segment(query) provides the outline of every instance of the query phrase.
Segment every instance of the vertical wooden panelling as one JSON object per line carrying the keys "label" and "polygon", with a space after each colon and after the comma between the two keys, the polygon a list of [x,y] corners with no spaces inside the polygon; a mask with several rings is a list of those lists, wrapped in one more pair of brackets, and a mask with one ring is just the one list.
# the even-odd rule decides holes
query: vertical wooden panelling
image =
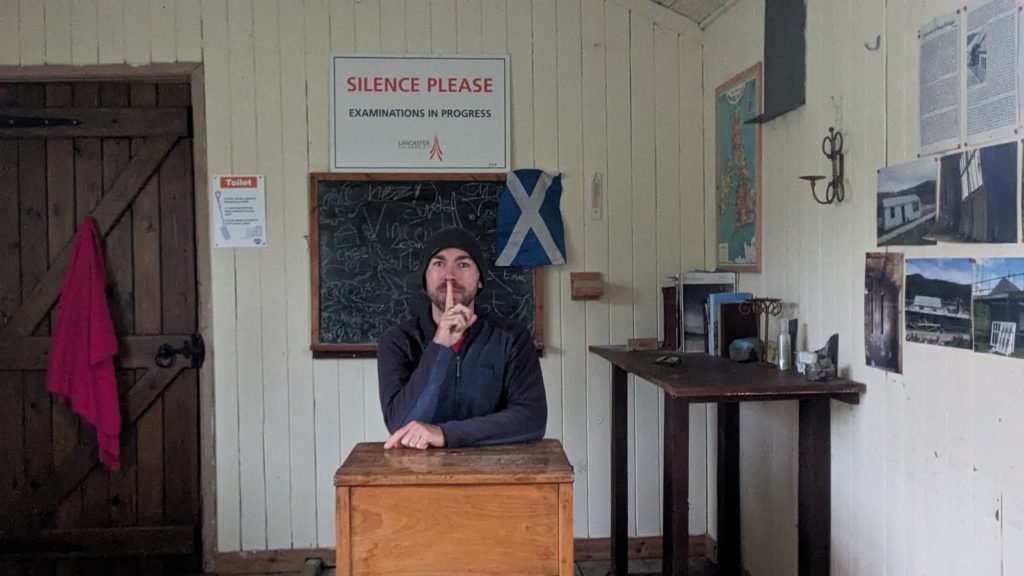
{"label": "vertical wooden panelling", "polygon": [[409,53],[418,54],[431,53],[430,5],[430,0],[406,0],[405,5],[405,27],[406,49]]}
{"label": "vertical wooden panelling", "polygon": [[456,0],[457,52],[463,54],[479,54],[481,50],[483,30],[481,26],[482,18],[481,12],[482,8],[480,0]]}
{"label": "vertical wooden panelling", "polygon": [[[651,88],[654,84],[653,23],[633,13],[630,18],[630,49],[631,67],[630,101],[632,156],[633,228],[632,262],[633,282],[634,330],[638,335],[656,337],[657,329],[659,281],[656,268],[657,248],[655,227],[650,224],[656,220],[654,95]],[[636,488],[637,530],[639,535],[651,535],[660,533],[660,481],[656,474],[639,474],[640,470],[659,470],[658,447],[658,424],[659,390],[651,385],[637,383],[635,393],[635,412],[632,426],[636,448],[633,453],[637,474]]]}
{"label": "vertical wooden panelling", "polygon": [[[242,549],[264,549],[266,545],[266,465],[264,443],[265,404],[264,399],[262,326],[260,315],[249,312],[259,310],[261,302],[261,264],[259,250],[235,249],[237,312],[236,318],[239,391],[239,435],[243,440],[240,445],[240,469],[242,508]],[[253,9],[251,0],[231,0],[227,8],[230,91],[231,104],[232,172],[236,174],[252,174],[257,172],[257,122],[255,104],[255,77],[253,25]]]}
{"label": "vertical wooden panelling", "polygon": [[[42,141],[20,140],[18,147],[17,165],[19,201],[17,205],[20,242],[23,247],[20,251],[21,284],[19,288],[22,301],[32,291],[48,266],[46,177],[46,146]],[[45,387],[45,375],[41,372],[22,372],[19,379],[16,372],[10,384],[21,389],[12,400],[21,400],[21,406],[12,410],[15,421],[21,415],[21,432],[14,437],[23,444],[13,452],[21,455],[15,480],[20,480],[22,488],[34,489],[43,485],[53,469],[53,463],[47,451],[52,441],[52,419],[51,398]],[[16,104],[20,106],[38,106],[46,104],[43,85],[32,84],[18,86]],[[23,564],[24,574],[54,570],[55,564],[42,559]],[[33,334],[39,336],[51,334],[49,323],[44,319]],[[41,527],[46,520],[34,517],[26,520],[30,527]]]}
{"label": "vertical wooden panelling", "polygon": [[[621,343],[634,336],[634,309],[632,305],[633,282],[632,265],[632,195],[615,191],[632,190],[631,159],[632,153],[631,136],[631,116],[623,111],[630,109],[630,44],[629,11],[612,2],[606,2],[605,7],[607,86],[607,107],[608,145],[607,149],[606,208],[608,216],[609,237],[607,287],[606,298],[609,303],[610,343]],[[635,467],[629,466],[628,474],[629,500],[634,502],[636,482]],[[627,401],[629,405],[627,419],[632,422],[634,389],[634,377],[630,375]],[[635,506],[629,517],[629,534],[635,534],[636,521]],[[631,454],[635,454],[635,438],[630,434],[627,445]]]}
{"label": "vertical wooden panelling", "polygon": [[563,418],[563,445],[570,462],[575,466],[574,487],[575,496],[573,515],[577,533],[584,533],[588,525],[587,502],[588,468],[579,465],[587,461],[586,316],[585,302],[571,300],[570,272],[584,270],[586,251],[584,240],[584,183],[583,170],[582,53],[581,7],[577,0],[559,1],[556,8],[558,79],[558,147],[559,169],[563,172],[561,208],[565,232],[566,263],[559,272],[559,287],[556,293],[561,305],[561,370]]}
{"label": "vertical wooden panelling", "polygon": [[[287,548],[293,544],[290,505],[290,469],[283,464],[287,462],[290,448],[289,429],[289,399],[287,351],[287,332],[280,328],[286,325],[286,279],[282,274],[261,274],[261,297],[264,399],[264,435],[267,506],[267,544],[270,549]],[[255,3],[254,8],[254,48],[256,83],[257,151],[257,173],[264,175],[266,214],[283,215],[285,206],[282,172],[282,156],[281,43],[278,6],[274,3]],[[280,217],[267,217],[267,244],[258,249],[261,270],[283,270],[285,266],[284,220]]]}
{"label": "vertical wooden panelling", "polygon": [[[888,492],[892,476],[887,470],[888,410],[891,405],[883,392],[866,399],[856,411],[843,410],[849,417],[834,420],[833,426],[854,427],[854,444],[832,459],[836,463],[851,459],[854,472],[852,496],[860,526],[850,544],[851,550],[857,550],[862,543],[875,549],[891,547],[889,542],[897,542],[879,528],[888,525],[889,507],[886,502],[903,504],[907,499],[889,500],[888,494],[883,498],[865,486],[886,484]],[[868,135],[885,133],[885,116],[884,101],[874,96],[878,87],[885,86],[885,64],[878,53],[858,50],[850,68],[836,70],[837,108],[829,106],[825,112],[843,133],[855,135],[854,143],[849,150],[852,161],[871,167],[884,166],[886,148]],[[822,231],[823,241],[835,237],[846,237],[861,247],[875,245],[873,219],[875,206],[876,174],[873,169],[851,171],[849,203],[837,211],[825,213],[832,217]],[[836,21],[836,35],[832,37],[829,52],[833,54],[861,38],[871,38],[884,24],[885,3],[876,1],[862,4],[849,3],[848,24]],[[831,316],[819,338],[829,333],[848,331],[847,326],[863,326],[863,309],[854,298],[823,299],[827,320]],[[838,291],[845,289],[860,293],[863,289],[863,266],[858,252],[843,258],[829,258],[826,250],[821,259],[834,268],[830,275]],[[856,572],[883,573],[889,561],[883,556],[866,558],[851,552]],[[863,333],[851,332],[851,341],[863,342]],[[850,360],[859,364],[862,355],[851,355]],[[955,549],[951,541],[945,550]]]}
{"label": "vertical wooden panelling", "polygon": [[19,14],[19,0],[0,0],[0,14],[4,14],[5,18],[0,18],[0,64],[9,65],[19,65],[20,48],[19,33],[20,21],[15,15]]}
{"label": "vertical wooden panelling", "polygon": [[507,0],[483,0],[481,21],[482,35],[481,46],[483,54],[509,54],[508,43],[507,15]]}
{"label": "vertical wooden panelling", "polygon": [[[581,36],[582,100],[583,162],[581,175],[583,190],[583,220],[584,270],[601,272],[608,282],[608,224],[611,216],[608,212],[607,199],[608,136],[606,103],[605,18],[603,3],[581,2]],[[585,528],[576,530],[577,535],[610,534],[610,520],[606,510],[610,499],[610,375],[608,362],[586,352],[585,359],[587,469],[586,505],[587,521]],[[609,306],[606,301],[598,300],[585,303],[585,346],[609,344]],[[595,174],[599,174],[603,185],[601,210],[597,220],[591,214],[591,183]]]}
{"label": "vertical wooden panelling", "polygon": [[[382,441],[387,439],[388,433],[378,402],[377,363],[371,360],[359,360],[339,363],[336,383],[329,389],[327,400],[336,399],[338,386],[343,383],[351,391],[354,382],[362,381],[361,406],[365,413],[355,421],[362,420],[362,438],[373,441]],[[399,19],[389,20],[385,23],[381,21],[382,14],[377,6],[363,6],[355,5],[355,51],[361,53],[373,53],[381,51],[384,29],[401,24]],[[340,411],[333,411],[327,414],[331,419],[324,421],[324,428],[329,438],[333,438],[340,426],[337,420]],[[342,463],[340,459],[334,460],[330,459],[337,451],[325,449],[326,467],[332,471]],[[326,494],[331,488],[331,482],[327,482],[322,493]],[[327,534],[330,538],[321,537],[326,541],[330,541],[334,534],[333,529]],[[367,29],[366,34],[357,32],[363,28]],[[326,496],[324,502],[331,501]]]}
{"label": "vertical wooden panelling", "polygon": [[[680,183],[678,177],[678,166],[681,153],[679,129],[678,102],[680,95],[679,60],[679,34],[654,25],[654,65],[655,75],[653,88],[655,125],[654,130],[654,150],[656,246],[656,273],[658,286],[668,284],[667,277],[680,273],[681,267],[680,252]],[[664,340],[665,332],[662,314],[657,315],[657,336]],[[659,289],[658,311],[662,310],[663,302]]]}
{"label": "vertical wooden panelling", "polygon": [[514,2],[507,4],[508,24],[508,52],[510,56],[511,76],[511,96],[510,111],[512,132],[511,137],[512,166],[532,166],[534,162],[533,141],[534,129],[533,101],[532,97],[533,81],[532,37],[532,5],[528,2]]}
{"label": "vertical wooden panelling", "polygon": [[[130,64],[139,64],[151,61],[151,42],[154,34],[163,34],[167,32],[158,32],[151,29],[150,11],[151,7],[150,3],[143,0],[135,2],[124,2],[124,60]],[[164,27],[169,28],[168,23],[164,23]]]}
{"label": "vertical wooden panelling", "polygon": [[124,62],[125,39],[124,20],[124,4],[117,2],[97,2],[98,59],[100,63],[119,63]]}
{"label": "vertical wooden panelling", "polygon": [[75,65],[88,65],[98,63],[99,50],[98,45],[98,14],[96,0],[80,0],[72,3],[71,8],[71,55],[71,63]]}
{"label": "vertical wooden panelling", "polygon": [[20,64],[24,66],[31,65],[45,64],[45,42],[46,38],[45,19],[45,4],[36,0],[20,0],[18,10],[20,45]]}
{"label": "vertical wooden panelling", "polygon": [[[234,331],[217,329],[213,333],[215,403],[216,411],[214,419],[217,461],[217,546],[219,550],[241,550],[241,500],[240,496],[239,425],[237,344]],[[230,91],[226,2],[218,0],[202,2],[203,51],[204,75],[206,95],[206,126],[208,169],[211,176],[231,172],[232,142],[230,135],[231,102],[227,96]],[[213,317],[213,326],[234,326],[236,302],[233,276],[219,277],[215,274],[212,285]],[[234,251],[212,249],[211,266],[213,270],[234,270]]]}
{"label": "vertical wooden panelling", "polygon": [[[20,140],[18,154],[19,223],[21,247],[21,291],[22,299],[33,290],[48,266],[48,247],[46,193],[46,147],[44,142],[36,140]],[[52,471],[52,462],[48,452],[51,441],[51,415],[50,398],[45,389],[44,375],[39,372],[24,372],[21,379],[24,421],[24,478],[28,487],[35,488],[41,485]],[[45,93],[41,84],[19,86],[17,101],[18,106],[39,106],[45,104]],[[33,335],[49,335],[49,324],[44,320]]]}
{"label": "vertical wooden panelling", "polygon": [[[533,76],[534,166],[552,173],[559,172],[558,137],[557,82],[558,74],[557,49],[556,3],[552,0],[534,0],[532,13],[533,45]],[[548,410],[547,437],[562,439],[564,434],[561,371],[562,364],[560,327],[561,323],[561,298],[554,295],[560,294],[560,280],[558,274],[545,274],[544,279],[544,293],[551,296],[546,298],[544,308],[545,344],[550,350],[559,352],[545,354],[540,361],[546,388]]]}
{"label": "vertical wooden panelling", "polygon": [[[68,138],[50,138],[45,141],[47,162],[46,171],[47,207],[48,261],[54,259],[64,246],[73,236],[76,225],[74,207],[74,170],[68,170],[68,166],[73,166],[73,140]],[[72,88],[69,83],[48,84],[45,89],[46,107],[70,107],[72,103]],[[51,314],[51,331],[55,325],[55,314]]]}
{"label": "vertical wooden panelling", "polygon": [[[148,408],[143,417],[149,418],[148,429],[138,428],[139,463],[138,467],[140,496],[146,492],[148,503],[145,516],[159,518],[162,523],[173,525],[197,524],[199,520],[199,467],[198,370],[187,369],[180,372],[157,401]],[[183,139],[178,141],[149,183],[157,186],[158,220],[151,243],[156,239],[161,273],[159,291],[147,304],[159,306],[161,333],[190,334],[197,331],[197,312],[193,189],[191,141]],[[186,107],[190,105],[189,87],[181,83],[157,86],[155,104],[162,107]],[[148,572],[163,569],[170,573],[180,570],[179,564],[189,567],[188,559],[172,559],[166,564],[145,557],[142,561],[143,570]],[[139,100],[148,102],[150,85]],[[140,503],[139,520],[143,526],[143,508]],[[133,90],[133,106],[135,101],[136,86]],[[154,429],[162,423],[162,431]]]}
{"label": "vertical wooden panelling", "polygon": [[[655,250],[656,282],[659,287],[670,283],[669,277],[680,274],[679,238],[680,214],[680,198],[677,167],[680,156],[678,110],[677,101],[679,97],[678,58],[679,34],[654,25],[654,104],[653,111],[656,119],[654,131],[654,153],[656,246]],[[663,292],[659,289],[656,299],[657,305],[655,334],[665,341],[665,329],[662,311],[665,305]],[[665,438],[665,394],[658,394],[657,438]],[[657,449],[658,469],[665,469],[664,442]],[[659,480],[659,509],[663,500],[664,475]],[[688,524],[695,515],[689,514],[687,518]],[[688,419],[690,407],[688,403],[686,407]]]}
{"label": "vertical wooden panelling", "polygon": [[[0,422],[0,453],[5,454],[7,465],[0,467],[0,501],[7,501],[25,485],[24,453],[25,427],[24,394],[21,374],[11,371],[0,371],[0,406],[4,412]],[[21,264],[19,251],[9,248],[0,251],[0,326],[4,326],[21,302]],[[16,200],[20,197],[18,160],[19,154],[18,140],[5,138],[0,140],[0,190],[5,190]],[[7,202],[0,210],[0,247],[13,247],[19,245],[20,231],[18,202]],[[0,85],[0,106],[10,106],[18,104],[15,84]],[[16,574],[22,573],[14,561],[0,561],[0,571]],[[16,5],[6,5],[5,9],[17,11]],[[0,61],[6,61],[12,54],[3,54]]]}
{"label": "vertical wooden panelling", "polygon": [[385,2],[379,5],[380,15],[381,53],[399,53],[406,52],[406,39],[405,16],[406,8],[403,2]]}
{"label": "vertical wooden panelling", "polygon": [[[334,531],[323,516],[330,513],[331,500],[328,496],[324,474],[326,461],[336,464],[338,436],[337,360],[326,360],[313,363],[309,388],[302,390],[310,410],[303,415],[293,411],[293,417],[310,419],[300,432],[310,443],[316,474],[303,486],[308,486],[315,501],[315,513],[310,517],[302,519],[303,524],[310,523],[318,546],[328,546]],[[328,59],[330,52],[352,52],[355,47],[356,24],[354,17],[354,2],[332,2],[329,8],[326,2],[306,2],[305,56],[307,81],[307,110],[327,109],[329,92],[328,79],[315,73]],[[308,128],[310,170],[324,170],[329,164],[329,128],[326,123],[311,121]],[[330,403],[321,394],[332,392],[334,401]],[[359,373],[358,384],[362,387],[361,370],[357,361],[355,366]],[[308,307],[308,290],[303,298]],[[333,435],[323,431],[327,429],[334,428]],[[308,328],[303,337],[309,340]],[[308,262],[308,251],[303,258]]]}
{"label": "vertical wooden panelling", "polygon": [[[366,440],[379,441],[386,440],[388,434],[379,405],[375,400],[378,396],[378,384],[376,374],[376,363],[372,360],[359,360],[339,363],[338,376],[329,393],[328,400],[337,398],[338,386],[343,379],[346,384],[361,377],[363,385],[362,401],[364,410],[363,422],[363,435]],[[371,5],[363,6],[356,4],[354,14],[356,28],[355,43],[357,53],[378,53],[382,50],[381,16],[379,7]],[[324,421],[325,428],[331,432],[328,438],[333,438],[336,433],[340,434],[339,411],[331,411],[325,415],[333,420]],[[335,453],[334,445],[329,445],[325,456],[328,468],[340,465],[340,461],[331,461],[329,456]],[[323,502],[328,503],[332,500],[326,493],[332,490],[332,482],[326,482],[327,486],[318,493],[324,495]],[[329,532],[330,538],[321,541],[333,541],[333,532]]]}
{"label": "vertical wooden panelling", "polygon": [[[331,509],[334,503],[334,492],[333,473],[340,465],[338,445],[340,445],[339,402],[339,361],[320,361],[314,363],[314,395],[316,407],[315,418],[315,452],[317,469],[316,482],[317,513],[316,517],[318,546],[330,547],[335,538],[334,516]],[[357,382],[359,388],[363,386],[362,373],[360,369]],[[360,365],[358,361],[350,364]]]}
{"label": "vertical wooden panelling", "polygon": [[174,62],[177,56],[176,41],[176,26],[171,25],[175,20],[176,5],[172,2],[167,0],[151,0],[149,5],[148,24],[150,51],[149,62]]}
{"label": "vertical wooden panelling", "polygon": [[[1024,463],[1016,458],[1004,458],[1003,463],[1002,487],[1004,486],[1002,504],[999,517],[1003,529],[1002,540],[1002,556],[1004,573],[1024,572],[1024,504]],[[1024,367],[1010,367],[1010,377],[1002,381],[1006,389],[1003,406],[1008,412],[1013,411],[1014,407],[1024,405],[1024,390],[1012,384],[1024,378]],[[1004,427],[1002,435],[1004,445],[1010,445],[1024,437],[1024,419],[1016,418],[1004,413],[1003,419]]]}
{"label": "vertical wooden panelling", "polygon": [[46,0],[45,5],[45,40],[46,64],[71,64],[71,5],[64,0]]}
{"label": "vertical wooden panelling", "polygon": [[202,50],[203,46],[202,37],[203,28],[201,22],[202,14],[200,4],[202,0],[177,0],[175,7],[175,23],[176,35],[175,39],[176,57],[177,62],[198,62],[202,60]]}
{"label": "vertical wooden panelling", "polygon": [[361,53],[380,53],[382,48],[381,9],[380,0],[370,0],[355,2],[354,9],[355,31],[355,40],[356,50]]}
{"label": "vertical wooden panelling", "polygon": [[372,360],[362,361],[363,371],[364,393],[366,408],[364,419],[364,433],[367,441],[385,441],[390,435],[383,418],[383,412],[379,400],[379,385],[377,363]]}
{"label": "vertical wooden panelling", "polygon": [[[322,376],[328,386],[334,384],[337,388],[337,403],[334,409],[338,422],[338,446],[335,452],[325,452],[323,458],[317,458],[317,469],[322,471],[316,482],[317,496],[330,488],[326,487],[323,475],[333,478],[334,471],[356,443],[366,439],[366,425],[367,411],[376,406],[375,397],[364,399],[364,361],[318,361],[315,365],[320,370],[319,364],[329,364],[334,372]],[[354,7],[351,2],[331,4],[331,45],[334,52],[350,52],[355,50],[355,26]],[[328,536],[335,533],[320,516],[330,513],[329,501],[318,497],[317,527],[324,527],[319,536],[322,542],[328,540]],[[409,27],[406,33],[408,41],[415,41],[430,46],[430,26]],[[424,0],[421,12],[415,15],[421,23],[429,23],[429,2]],[[407,9],[406,19],[413,17]],[[324,407],[325,412],[332,407]]]}
{"label": "vertical wooden panelling", "polygon": [[308,301],[309,293],[308,254],[305,236],[308,232],[306,193],[308,174],[306,96],[305,11],[278,3],[278,22],[281,52],[282,194],[286,199],[280,216],[283,221],[283,241],[285,251],[284,272],[287,298],[284,304],[287,320],[287,367],[290,494],[289,502],[293,547],[306,548],[316,546],[316,530],[315,457],[308,448],[313,441],[312,424],[308,416],[313,412],[312,361],[308,351],[310,316]]}
{"label": "vertical wooden panelling", "polygon": [[[183,139],[177,143],[160,168],[160,222],[162,280],[163,332],[190,334],[197,330],[197,301],[195,277],[195,256],[194,199],[192,185],[192,149],[190,141]],[[198,473],[198,370],[188,369],[181,372],[164,394],[164,498],[166,519],[175,524],[193,524],[197,522],[199,509]],[[186,107],[191,103],[188,86],[183,84],[161,85],[158,90],[159,106]]]}
{"label": "vertical wooden panelling", "polygon": [[309,20],[310,14],[320,13],[321,10],[329,10],[329,36],[331,53],[346,52],[352,52],[355,48],[355,33],[354,0],[331,0],[328,7],[323,0],[307,1],[306,6],[308,27],[319,28],[321,24]]}
{"label": "vertical wooden panelling", "polygon": [[[140,334],[161,334],[164,309],[161,291],[161,265],[160,242],[162,222],[160,216],[161,196],[160,191],[161,179],[159,173],[142,188],[132,207],[134,264],[134,295],[135,333]],[[163,520],[163,484],[154,480],[164,477],[164,399],[159,397],[137,420],[135,428],[136,446],[140,448],[137,455],[136,469],[139,480],[137,503],[139,523],[151,525]],[[157,105],[157,87],[136,85],[132,91],[131,102],[134,107],[153,107]],[[132,148],[136,150],[143,144],[142,138],[132,141]],[[144,371],[137,371],[136,381],[144,376]]]}
{"label": "vertical wooden panelling", "polygon": [[[163,305],[161,293],[161,267],[160,248],[161,218],[160,177],[159,173],[143,187],[132,206],[133,292],[133,313],[135,320],[134,333],[139,334],[160,334],[162,327]],[[140,417],[127,435],[137,452],[127,455],[131,460],[127,463],[122,458],[122,466],[129,465],[122,474],[112,477],[111,493],[123,492],[129,481],[137,489],[132,516],[144,525],[155,525],[163,520],[163,508],[164,444],[163,440],[164,398],[158,398]],[[132,107],[151,108],[157,105],[157,86],[139,84],[132,87],[130,102]],[[136,153],[145,139],[133,139],[131,149]],[[138,369],[134,375],[135,382],[144,377],[146,371]]]}
{"label": "vertical wooden panelling", "polygon": [[431,0],[430,15],[431,46],[432,52],[446,54],[455,53],[457,49],[455,0]]}
{"label": "vertical wooden panelling", "polygon": [[[79,138],[74,140],[74,200],[70,205],[74,211],[69,215],[74,229],[93,210],[100,200],[103,188],[102,174],[103,168],[101,157],[102,153],[100,140],[95,138]],[[79,417],[72,412],[68,406],[55,403],[53,414],[54,465],[68,456],[80,441]],[[59,507],[56,514],[56,525],[60,528],[75,528],[80,524],[82,492],[80,488],[71,493]],[[74,84],[72,101],[75,106],[90,107],[98,105],[99,99],[98,85],[93,83]],[[91,433],[86,429],[85,434]]]}
{"label": "vertical wooden panelling", "polygon": [[[338,437],[338,401],[337,397],[338,361],[328,360],[313,363],[312,382],[308,391],[311,408],[316,411],[307,431],[313,441],[313,452],[317,474],[313,479],[312,486],[316,509],[315,515],[303,522],[313,521],[318,546],[329,546],[334,534],[333,528],[328,521],[333,493],[333,485],[328,489],[325,477],[326,461],[336,464]],[[328,80],[313,72],[326,61],[330,52],[354,50],[357,31],[353,2],[333,2],[330,7],[320,2],[306,2],[306,34],[307,102],[310,110],[320,105],[326,111],[329,91]],[[325,169],[329,162],[328,125],[312,121],[309,126],[310,158],[310,169]],[[379,37],[379,22],[374,33]],[[328,11],[330,28],[326,27]],[[361,370],[359,370],[359,384],[361,388]]]}

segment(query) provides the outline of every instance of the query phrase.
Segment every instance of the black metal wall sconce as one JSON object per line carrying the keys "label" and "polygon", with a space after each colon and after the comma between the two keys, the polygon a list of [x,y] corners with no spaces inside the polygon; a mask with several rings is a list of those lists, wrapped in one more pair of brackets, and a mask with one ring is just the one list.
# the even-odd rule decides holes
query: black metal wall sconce
{"label": "black metal wall sconce", "polygon": [[844,179],[843,135],[830,126],[828,135],[823,139],[821,148],[824,155],[831,161],[832,175],[825,189],[825,200],[820,199],[816,194],[815,185],[817,181],[827,179],[822,175],[804,175],[798,177],[810,182],[812,194],[817,203],[824,205],[843,202],[845,196]]}

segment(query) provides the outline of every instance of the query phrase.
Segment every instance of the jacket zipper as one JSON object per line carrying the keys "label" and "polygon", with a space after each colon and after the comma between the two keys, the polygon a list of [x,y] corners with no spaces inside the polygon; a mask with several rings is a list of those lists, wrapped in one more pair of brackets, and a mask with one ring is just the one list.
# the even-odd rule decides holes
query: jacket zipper
{"label": "jacket zipper", "polygon": [[456,357],[456,377],[460,379],[461,373],[461,354],[457,354]]}

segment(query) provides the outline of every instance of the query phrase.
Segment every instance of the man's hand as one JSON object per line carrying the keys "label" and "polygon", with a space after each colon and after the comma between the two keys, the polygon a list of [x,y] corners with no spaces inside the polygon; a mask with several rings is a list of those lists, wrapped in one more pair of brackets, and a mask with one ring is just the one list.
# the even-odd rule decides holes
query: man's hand
{"label": "man's hand", "polygon": [[430,447],[444,447],[445,442],[443,430],[438,426],[417,421],[411,421],[392,434],[384,445],[384,450],[399,447],[422,449]]}
{"label": "man's hand", "polygon": [[454,303],[451,280],[446,285],[446,296],[445,309],[438,323],[438,327],[433,340],[437,344],[450,347],[460,340],[465,332],[477,320],[477,315],[469,308],[464,305]]}

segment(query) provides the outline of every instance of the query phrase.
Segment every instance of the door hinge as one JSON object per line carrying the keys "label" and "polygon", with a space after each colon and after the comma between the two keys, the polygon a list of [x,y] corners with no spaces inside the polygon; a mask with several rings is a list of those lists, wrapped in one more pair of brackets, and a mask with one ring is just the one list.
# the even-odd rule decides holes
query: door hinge
{"label": "door hinge", "polygon": [[29,128],[52,127],[76,126],[81,124],[81,121],[73,118],[13,116],[6,116],[0,115],[0,128]]}

